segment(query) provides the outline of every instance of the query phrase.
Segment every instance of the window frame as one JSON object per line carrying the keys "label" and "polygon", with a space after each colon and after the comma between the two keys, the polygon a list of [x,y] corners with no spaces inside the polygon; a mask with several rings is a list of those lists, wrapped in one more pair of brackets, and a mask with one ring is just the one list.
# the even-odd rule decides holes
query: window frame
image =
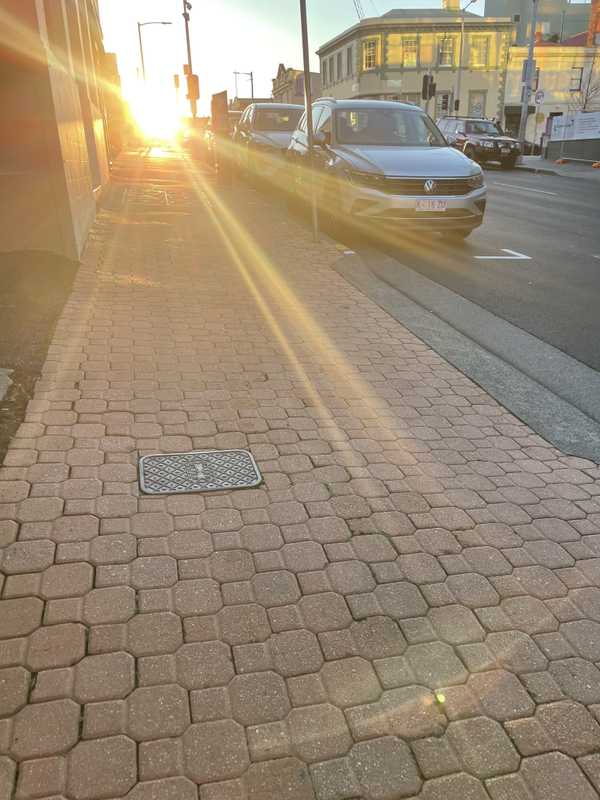
{"label": "window frame", "polygon": [[351,76],[354,75],[354,49],[353,45],[349,45],[346,49],[346,68],[347,76]]}
{"label": "window frame", "polygon": [[[419,38],[417,34],[413,36],[402,36],[402,64],[403,68],[419,68]],[[408,63],[407,58],[407,53],[414,53],[414,63]],[[414,43],[414,50],[409,50],[407,45],[409,41]]]}
{"label": "window frame", "polygon": [[[455,63],[456,48],[455,47],[455,37],[450,35],[445,35],[438,40],[437,55],[437,63],[438,67],[450,68],[454,67]],[[442,55],[448,56],[449,53],[449,60],[447,61],[442,60]],[[450,45],[449,51],[444,49],[444,47],[448,42]]]}
{"label": "window frame", "polygon": [[[490,38],[489,34],[475,34],[471,33],[469,39],[469,68],[489,68],[490,64]],[[485,44],[485,59],[480,59],[476,60],[475,55],[481,52],[479,48],[481,44]]]}
{"label": "window frame", "polygon": [[[569,77],[569,92],[580,92],[583,84],[583,79],[584,67],[576,66],[572,66]],[[573,82],[577,77],[578,72],[578,78],[577,87],[574,86]]]}
{"label": "window frame", "polygon": [[[380,43],[378,37],[369,37],[362,40],[362,72],[368,72],[373,71],[379,68],[380,65],[379,52]],[[368,57],[368,49],[371,49],[372,47],[372,65],[367,65],[367,61],[371,61]]]}
{"label": "window frame", "polygon": [[323,86],[325,86],[329,85],[328,82],[328,58],[323,58],[322,61],[322,80]]}
{"label": "window frame", "polygon": [[343,73],[343,51],[341,50],[336,53],[336,78],[338,82],[342,80],[344,76]]}

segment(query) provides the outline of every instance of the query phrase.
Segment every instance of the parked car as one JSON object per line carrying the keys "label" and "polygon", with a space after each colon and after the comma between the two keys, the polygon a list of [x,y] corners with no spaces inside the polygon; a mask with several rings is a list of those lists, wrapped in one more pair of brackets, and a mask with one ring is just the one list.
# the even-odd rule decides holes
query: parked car
{"label": "parked car", "polygon": [[233,141],[235,145],[235,158],[241,171],[253,180],[276,179],[276,175],[285,164],[284,157],[293,133],[304,110],[304,106],[289,104],[267,103],[253,103],[246,108],[236,126],[233,135]]}
{"label": "parked car", "polygon": [[[345,221],[358,221],[387,225],[399,230],[413,228],[464,239],[482,223],[486,204],[486,191],[481,167],[449,146],[431,119],[417,106],[398,102],[370,100],[335,100],[326,98],[317,100],[313,106],[315,138],[312,162],[316,171],[319,201],[324,209]],[[293,171],[294,183],[298,193],[305,195],[310,173],[306,168],[309,154],[305,114],[292,138],[288,153]]]}
{"label": "parked car", "polygon": [[520,153],[520,148],[518,140],[505,134],[499,124],[494,121],[480,118],[456,117],[442,117],[438,122],[438,126],[450,144],[461,151],[470,158],[478,162],[499,162],[503,168],[513,168]]}

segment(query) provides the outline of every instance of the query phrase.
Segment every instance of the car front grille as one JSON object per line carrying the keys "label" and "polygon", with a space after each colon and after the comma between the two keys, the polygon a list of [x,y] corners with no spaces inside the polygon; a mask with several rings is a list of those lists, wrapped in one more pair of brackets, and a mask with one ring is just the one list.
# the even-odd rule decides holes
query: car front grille
{"label": "car front grille", "polygon": [[[395,177],[391,178],[387,178],[382,182],[381,187],[385,193],[392,195],[413,196],[460,196],[465,195],[474,190],[468,178],[410,178]],[[424,184],[429,180],[433,181],[434,186],[432,190],[427,191]]]}

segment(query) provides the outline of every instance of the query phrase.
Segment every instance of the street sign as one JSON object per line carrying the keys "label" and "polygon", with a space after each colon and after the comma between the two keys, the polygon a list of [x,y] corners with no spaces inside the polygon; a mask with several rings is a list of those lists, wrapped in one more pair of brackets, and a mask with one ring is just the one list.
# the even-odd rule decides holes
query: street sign
{"label": "street sign", "polygon": [[545,94],[543,90],[540,89],[536,91],[535,96],[535,104],[539,106],[540,105],[544,102]]}

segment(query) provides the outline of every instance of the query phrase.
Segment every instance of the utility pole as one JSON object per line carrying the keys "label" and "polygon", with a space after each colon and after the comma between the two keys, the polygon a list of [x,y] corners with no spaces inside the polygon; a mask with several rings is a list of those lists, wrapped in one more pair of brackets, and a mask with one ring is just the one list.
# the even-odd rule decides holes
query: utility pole
{"label": "utility pole", "polygon": [[314,168],[313,167],[314,132],[313,126],[311,78],[306,5],[306,0],[300,0],[300,9],[302,40],[304,75],[304,85],[307,131],[308,157],[308,168],[310,185],[312,226],[313,242],[319,242],[319,227]]}
{"label": "utility pole", "polygon": [[454,102],[454,113],[458,112],[460,108],[460,99],[461,87],[462,69],[464,53],[465,20],[465,13],[469,6],[473,4],[476,0],[471,0],[462,8],[461,15],[461,28],[459,54],[459,60],[457,72],[455,93]]}
{"label": "utility pole", "polygon": [[146,74],[144,57],[142,37],[142,30],[141,32],[142,24],[138,21],[138,32],[140,52],[141,65],[143,81],[146,82]]}
{"label": "utility pole", "polygon": [[[190,16],[189,12],[192,8],[191,3],[187,0],[183,0],[183,15],[185,26],[187,53],[188,77],[193,75],[192,60],[192,55],[189,24],[190,20]],[[192,116],[195,119],[197,115],[197,99],[190,97],[190,104]]]}
{"label": "utility pole", "polygon": [[519,125],[520,159],[523,157],[530,96],[534,70],[534,53],[537,18],[537,0],[532,0],[532,9],[531,26],[528,50],[528,56],[525,69],[525,73],[522,91],[522,99],[520,123]]}
{"label": "utility pole", "polygon": [[250,79],[251,89],[251,99],[254,100],[254,82],[253,71],[245,72],[235,71],[234,74],[235,78],[236,96],[238,96],[238,76],[242,75],[247,77]]}

